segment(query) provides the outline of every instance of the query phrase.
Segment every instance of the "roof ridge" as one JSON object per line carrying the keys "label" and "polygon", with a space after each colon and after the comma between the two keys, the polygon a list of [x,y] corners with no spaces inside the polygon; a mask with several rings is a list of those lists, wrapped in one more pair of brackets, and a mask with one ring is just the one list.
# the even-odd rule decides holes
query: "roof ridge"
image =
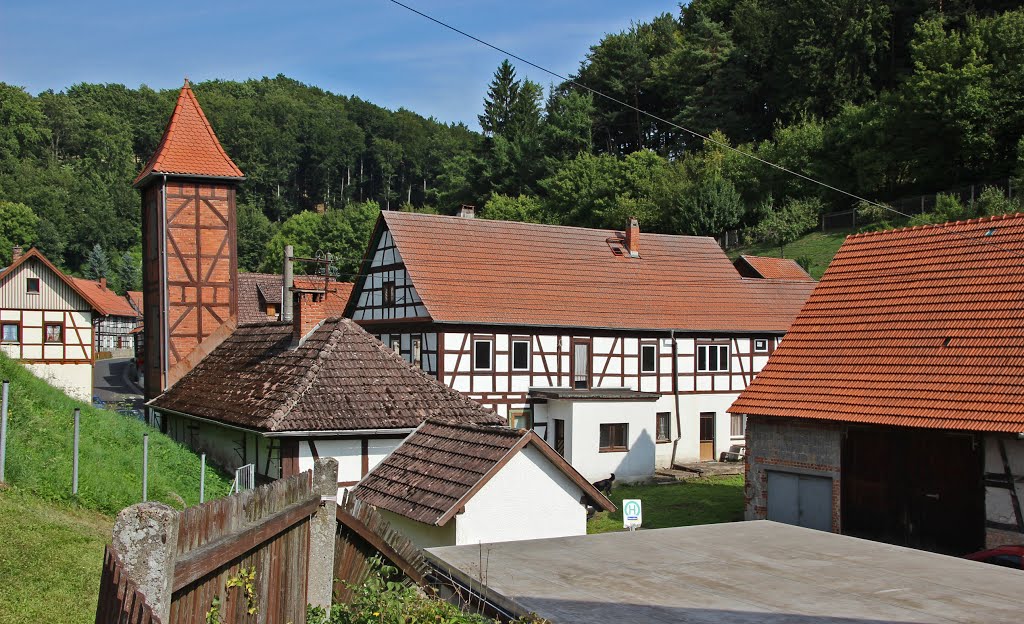
{"label": "roof ridge", "polygon": [[497,432],[502,434],[515,435],[518,437],[527,434],[529,430],[521,428],[515,428],[504,425],[494,424],[482,424],[448,421],[433,417],[425,420],[424,425],[428,424],[446,427],[453,427],[477,431]]}
{"label": "roof ridge", "polygon": [[[308,337],[317,332],[321,331],[327,324],[332,322],[336,324],[329,338],[322,348],[318,350],[316,360],[305,373],[303,377],[296,385],[296,391],[290,394],[288,400],[272,413],[267,424],[267,431],[275,431],[279,425],[294,409],[319,376],[325,364],[329,358],[327,356],[332,353],[339,343],[345,331],[344,324],[337,319],[323,319],[320,324],[309,333]],[[305,343],[295,348],[300,349],[305,347]],[[290,324],[292,323],[278,321],[279,324]]]}
{"label": "roof ridge", "polygon": [[993,215],[933,224],[925,224],[896,228],[866,232],[859,232],[848,235],[848,238],[866,238],[874,236],[890,234],[902,232],[931,230],[938,229],[944,229],[952,226],[973,225],[1017,218],[1024,217],[1024,213],[1018,212],[997,215]]}

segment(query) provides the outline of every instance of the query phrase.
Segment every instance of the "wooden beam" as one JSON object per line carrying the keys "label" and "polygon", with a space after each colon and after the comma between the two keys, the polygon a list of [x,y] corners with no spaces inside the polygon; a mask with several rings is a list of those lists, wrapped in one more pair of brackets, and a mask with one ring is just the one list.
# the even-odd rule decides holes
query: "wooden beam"
{"label": "wooden beam", "polygon": [[337,520],[344,526],[353,531],[394,564],[403,573],[419,586],[426,586],[426,579],[418,570],[379,535],[374,532],[363,522],[339,505],[337,509]]}
{"label": "wooden beam", "polygon": [[292,504],[281,511],[265,518],[239,532],[212,541],[178,557],[175,566],[172,591],[176,592],[266,542],[306,519],[320,506],[320,494],[312,494],[305,500]]}

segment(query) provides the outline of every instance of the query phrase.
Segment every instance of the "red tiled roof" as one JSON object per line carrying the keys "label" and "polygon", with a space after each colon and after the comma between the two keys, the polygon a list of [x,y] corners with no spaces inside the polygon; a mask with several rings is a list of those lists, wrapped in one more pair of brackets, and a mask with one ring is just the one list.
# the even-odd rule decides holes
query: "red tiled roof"
{"label": "red tiled roof", "polygon": [[847,238],[781,344],[760,374],[729,409],[735,413],[960,430],[1024,432],[1024,215],[1017,214],[948,224],[855,235]]}
{"label": "red tiled roof", "polygon": [[475,423],[503,423],[497,415],[408,363],[349,319],[328,319],[299,345],[294,347],[292,323],[270,322],[236,327],[235,331],[168,390],[148,403],[155,407],[261,431],[344,431],[362,429],[411,429],[429,418]]}
{"label": "red tiled roof", "polygon": [[36,259],[56,275],[71,288],[82,297],[94,310],[101,311],[101,303],[96,299],[97,289],[87,288],[83,289],[81,285],[78,283],[79,279],[67,275],[61,271],[46,258],[38,249],[33,248],[23,254],[9,266],[0,271],[0,282],[9,275],[18,267],[32,259]]}
{"label": "red tiled roof", "polygon": [[127,291],[125,295],[129,302],[141,316],[144,303],[144,294],[140,291]]}
{"label": "red tiled roof", "polygon": [[[261,273],[240,273],[238,288],[238,324],[262,323],[267,321],[266,303],[275,304],[280,308],[283,279],[282,275]],[[342,316],[354,285],[349,282],[329,281],[328,290],[323,307],[325,318]],[[310,276],[294,276],[295,285],[300,288],[323,289],[324,279]]]}
{"label": "red tiled roof", "polygon": [[[751,277],[766,279],[780,279],[804,281],[813,281],[812,277],[795,261],[791,259],[746,255],[741,255],[734,264],[739,269],[741,274]],[[743,270],[749,266],[749,273]],[[742,267],[744,262],[747,267]]]}
{"label": "red tiled roof", "polygon": [[614,512],[615,506],[532,431],[501,426],[481,426],[427,420],[395,450],[362,479],[354,491],[355,497],[372,505],[426,524],[444,526],[518,451],[532,443],[555,466],[579,486],[596,507]]}
{"label": "red tiled roof", "polygon": [[384,211],[381,218],[391,232],[417,291],[433,321],[544,326],[749,332],[785,332],[813,287],[813,282],[742,279],[717,243],[712,238],[641,233],[639,259],[613,253],[624,233],[615,231]]}
{"label": "red tiled roof", "polygon": [[95,309],[103,316],[114,316],[135,318],[139,316],[135,309],[129,303],[126,298],[100,284],[100,282],[83,278],[72,277],[79,290],[87,295]]}
{"label": "red tiled roof", "polygon": [[165,174],[210,177],[243,178],[244,175],[227,154],[221,145],[186,80],[161,140],[155,152],[133,183],[137,187],[152,174]]}

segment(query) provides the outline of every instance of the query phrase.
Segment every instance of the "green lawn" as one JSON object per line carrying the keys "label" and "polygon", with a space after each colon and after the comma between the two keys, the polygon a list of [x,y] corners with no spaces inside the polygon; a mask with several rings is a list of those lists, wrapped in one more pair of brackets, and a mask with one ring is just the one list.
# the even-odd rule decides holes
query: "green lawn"
{"label": "green lawn", "polygon": [[[75,401],[0,354],[0,378],[11,381],[6,470],[7,489],[0,491],[0,624],[34,624],[39,622],[86,623],[94,619],[104,543],[110,542],[114,514],[142,499],[142,434],[149,433],[149,498],[180,508],[198,503],[200,464],[198,456],[176,442],[136,420]],[[81,408],[79,496],[71,495],[73,408]],[[226,477],[211,468],[207,470],[206,491],[208,499],[227,494],[231,483]]]}
{"label": "green lawn", "polygon": [[600,533],[623,530],[621,509],[623,499],[637,498],[643,502],[643,528],[662,528],[738,521],[743,519],[744,497],[744,477],[740,475],[730,475],[668,484],[638,485],[624,485],[613,489],[611,499],[618,508],[614,513],[600,512],[588,521],[588,533]]}
{"label": "green lawn", "polygon": [[[816,279],[820,279],[832,258],[835,254],[846,237],[854,231],[851,230],[839,230],[832,232],[824,233],[819,231],[811,232],[795,242],[785,246],[785,258],[796,259],[806,256],[810,261],[810,268],[809,273]],[[762,243],[752,245],[728,251],[729,257],[734,259],[740,255],[755,255],[775,257],[782,257],[780,247]]]}

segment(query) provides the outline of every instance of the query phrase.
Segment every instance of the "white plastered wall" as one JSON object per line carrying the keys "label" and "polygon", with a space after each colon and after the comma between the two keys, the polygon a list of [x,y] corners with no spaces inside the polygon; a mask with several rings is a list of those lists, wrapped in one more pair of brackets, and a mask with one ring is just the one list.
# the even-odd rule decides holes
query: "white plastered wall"
{"label": "white plastered wall", "polygon": [[383,509],[377,509],[380,513],[391,525],[395,529],[401,532],[418,546],[422,548],[427,548],[456,545],[456,522],[453,520],[440,527],[419,522]]}
{"label": "white plastered wall", "polygon": [[[362,454],[363,438],[328,439],[303,440],[299,442],[299,472],[313,469],[314,459],[311,444],[316,446],[316,456],[323,458],[331,457],[337,461],[339,466],[338,483],[355,483],[362,479]],[[366,442],[367,448],[367,472],[371,471],[402,443],[403,438],[367,438]],[[338,488],[340,494],[352,486],[342,486]]]}
{"label": "white plastered wall", "polygon": [[28,370],[40,378],[63,391],[73,398],[91,403],[93,383],[93,365],[86,363],[53,364],[41,363],[29,363],[25,365]]}
{"label": "white plastered wall", "polygon": [[528,445],[508,461],[466,504],[465,512],[454,516],[456,545],[584,535],[586,531],[586,508],[579,502],[583,495],[582,489],[532,445]]}
{"label": "white plastered wall", "polygon": [[[567,460],[590,482],[607,478],[614,472],[618,481],[624,482],[645,480],[653,476],[655,468],[656,445],[655,416],[654,403],[645,401],[569,401],[553,400],[548,403],[549,417],[553,408],[560,414],[567,415],[565,440]],[[600,452],[600,425],[606,423],[627,423],[627,452]]]}
{"label": "white plastered wall", "polygon": [[[1024,475],[1024,441],[1003,435],[993,434],[986,436],[984,441],[985,459],[985,473],[1003,476],[1006,472],[999,443],[1002,442],[1015,484],[1018,499],[1024,506],[1024,484],[1020,480]],[[985,495],[986,513],[986,521],[1000,525],[1016,526],[1017,522],[1010,489],[1001,487],[987,486]],[[1020,541],[1024,541],[1023,534]]]}

